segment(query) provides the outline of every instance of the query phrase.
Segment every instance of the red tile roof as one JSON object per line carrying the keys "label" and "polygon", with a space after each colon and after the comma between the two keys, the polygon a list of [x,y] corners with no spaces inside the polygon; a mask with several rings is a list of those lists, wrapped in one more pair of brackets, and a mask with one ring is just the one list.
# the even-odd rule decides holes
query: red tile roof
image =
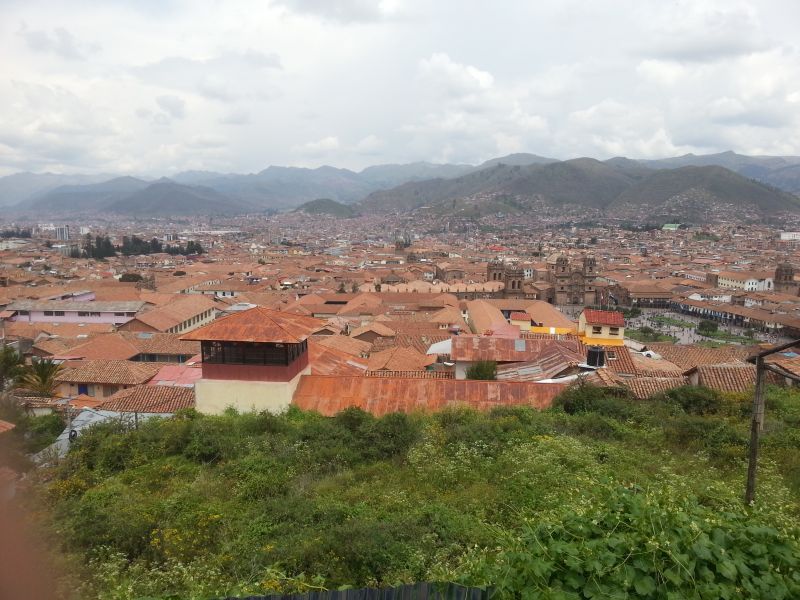
{"label": "red tile roof", "polygon": [[15,424],[2,420],[0,420],[0,433],[4,433],[11,430],[15,428]]}
{"label": "red tile roof", "polygon": [[537,383],[415,378],[357,377],[305,375],[301,377],[292,402],[303,410],[313,410],[328,416],[335,414],[348,407],[358,407],[377,416],[395,412],[434,411],[450,407],[464,406],[480,410],[489,410],[499,406],[526,405],[541,409],[548,408],[552,403],[553,398],[567,387],[563,384],[541,384]]}
{"label": "red tile roof", "polygon": [[326,321],[296,314],[277,311],[262,307],[257,307],[229,315],[182,336],[181,340],[208,341],[230,341],[253,342],[300,343],[325,325]]}
{"label": "red tile roof", "polygon": [[195,401],[194,388],[171,386],[148,386],[138,386],[117,392],[106,401],[99,405],[98,409],[121,412],[160,413],[173,413],[181,409],[194,407]]}
{"label": "red tile roof", "polygon": [[617,327],[624,327],[625,325],[623,314],[621,312],[600,310],[586,308],[583,312],[586,323],[593,325],[605,325]]}
{"label": "red tile roof", "polygon": [[75,368],[67,370],[58,375],[56,380],[61,383],[91,383],[117,385],[132,385],[143,384],[150,380],[160,370],[160,365],[149,363],[142,363],[120,360],[95,360],[82,363]]}

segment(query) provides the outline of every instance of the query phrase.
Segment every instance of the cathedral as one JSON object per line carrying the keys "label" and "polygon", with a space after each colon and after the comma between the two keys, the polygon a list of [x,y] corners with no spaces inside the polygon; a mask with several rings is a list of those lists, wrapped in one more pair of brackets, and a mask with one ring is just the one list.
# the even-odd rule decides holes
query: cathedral
{"label": "cathedral", "polygon": [[592,256],[585,256],[578,262],[572,261],[564,254],[554,254],[546,259],[546,269],[535,269],[533,277],[526,280],[524,269],[517,265],[507,264],[501,260],[493,260],[487,264],[487,281],[499,281],[504,283],[503,297],[508,298],[539,299],[558,305],[574,305],[593,306],[601,303],[600,292],[596,286],[597,268],[596,259]]}

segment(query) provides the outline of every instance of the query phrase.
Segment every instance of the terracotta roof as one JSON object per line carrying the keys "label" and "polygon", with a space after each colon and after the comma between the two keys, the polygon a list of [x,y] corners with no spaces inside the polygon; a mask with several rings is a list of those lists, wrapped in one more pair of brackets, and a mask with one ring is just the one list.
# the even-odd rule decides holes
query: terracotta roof
{"label": "terracotta roof", "polygon": [[374,321],[352,331],[350,335],[355,338],[365,333],[371,332],[383,337],[391,337],[395,335],[395,331],[387,326],[386,324]]}
{"label": "terracotta roof", "polygon": [[734,363],[711,365],[703,365],[687,370],[686,375],[698,374],[697,384],[722,392],[743,392],[752,389],[755,383],[756,366],[748,363],[738,362]]}
{"label": "terracotta roof", "polygon": [[176,386],[142,385],[119,391],[99,405],[99,409],[120,412],[165,413],[173,413],[179,410],[193,407],[195,403],[195,394],[193,388]]}
{"label": "terracotta roof", "polygon": [[357,358],[352,355],[333,346],[326,346],[312,339],[309,343],[309,360],[312,374],[319,375],[363,375],[366,371],[368,362],[364,359]]}
{"label": "terracotta roof", "polygon": [[292,402],[303,410],[313,410],[327,416],[333,415],[346,408],[355,406],[378,416],[394,412],[435,411],[450,407],[463,406],[481,410],[488,410],[500,406],[526,405],[541,409],[550,407],[554,397],[567,387],[562,384],[543,384],[527,382],[511,382],[441,379],[373,377],[351,377],[306,375],[301,377]]}
{"label": "terracotta roof", "polygon": [[0,420],[0,434],[7,432],[15,428],[16,426],[15,424],[2,420]]}
{"label": "terracotta roof", "polygon": [[340,335],[315,335],[312,340],[321,345],[335,348],[340,351],[345,352],[353,356],[359,357],[370,352],[372,345],[371,343],[346,336]]}
{"label": "terracotta roof", "polygon": [[295,314],[277,311],[262,307],[257,307],[236,313],[219,319],[207,325],[182,336],[181,339],[199,341],[205,340],[210,341],[271,342],[280,343],[299,343],[306,339],[326,323],[322,320]]}
{"label": "terracotta roof", "polygon": [[648,398],[658,393],[686,385],[689,380],[683,376],[676,377],[638,377],[624,380],[624,384],[628,387],[637,398],[644,399]]}
{"label": "terracotta roof", "polygon": [[757,351],[754,347],[740,346],[728,344],[717,348],[711,348],[694,345],[679,345],[668,343],[648,343],[647,347],[684,370],[700,365],[736,362],[743,362],[751,355]]}
{"label": "terracotta roof", "polygon": [[586,323],[593,325],[605,325],[619,327],[624,327],[625,325],[623,314],[621,312],[600,310],[586,308],[583,312]]}
{"label": "terracotta roof", "polygon": [[422,354],[411,348],[405,347],[394,347],[380,352],[374,353],[369,357],[368,370],[372,371],[381,370],[403,371],[418,370],[424,370],[426,366],[430,365],[436,361],[435,357]]}
{"label": "terracotta roof", "polygon": [[141,322],[159,331],[165,331],[180,324],[189,319],[215,307],[216,303],[211,299],[203,295],[193,294],[189,295],[175,295],[174,299],[166,304],[148,311],[139,313],[134,320]]}
{"label": "terracotta roof", "polygon": [[116,385],[134,385],[147,383],[158,371],[161,366],[149,363],[140,363],[122,360],[93,360],[62,373],[57,377],[57,381],[64,383],[92,383]]}

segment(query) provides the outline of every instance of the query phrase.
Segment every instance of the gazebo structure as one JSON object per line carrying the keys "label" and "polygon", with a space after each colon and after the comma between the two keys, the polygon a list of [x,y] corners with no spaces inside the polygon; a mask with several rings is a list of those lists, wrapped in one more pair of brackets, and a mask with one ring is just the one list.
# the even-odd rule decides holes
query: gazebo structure
{"label": "gazebo structure", "polygon": [[185,335],[181,339],[201,342],[202,354],[202,377],[195,385],[197,411],[216,415],[231,407],[241,411],[260,410],[279,412],[288,408],[301,375],[310,373],[307,338],[326,324],[322,321],[314,318],[277,311],[261,307],[256,307],[220,319]]}

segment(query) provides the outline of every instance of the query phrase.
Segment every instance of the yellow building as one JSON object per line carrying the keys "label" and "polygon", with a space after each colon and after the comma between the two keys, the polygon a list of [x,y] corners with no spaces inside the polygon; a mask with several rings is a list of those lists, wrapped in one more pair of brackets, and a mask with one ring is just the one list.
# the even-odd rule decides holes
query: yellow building
{"label": "yellow building", "polygon": [[624,331],[625,327],[624,318],[621,312],[587,309],[580,314],[578,324],[578,335],[585,344],[590,345],[594,344],[606,346],[624,345]]}

